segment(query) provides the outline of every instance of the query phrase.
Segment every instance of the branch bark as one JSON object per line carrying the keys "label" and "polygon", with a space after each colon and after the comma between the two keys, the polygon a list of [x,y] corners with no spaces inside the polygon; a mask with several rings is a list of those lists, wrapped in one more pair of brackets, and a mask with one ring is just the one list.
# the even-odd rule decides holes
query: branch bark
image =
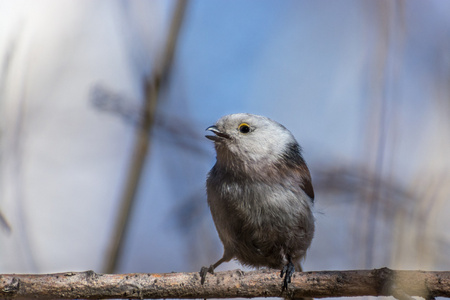
{"label": "branch bark", "polygon": [[98,274],[92,271],[82,272],[72,272],[53,274],[6,274],[0,275],[0,298],[68,299],[81,298],[87,299],[110,298],[141,299],[146,298],[183,298],[190,299],[195,298],[278,297],[313,297],[317,298],[355,296],[386,296],[391,295],[399,299],[408,299],[412,296],[419,296],[429,299],[436,297],[450,297],[450,272],[398,271],[383,268],[371,270],[300,272],[294,274],[288,290],[282,291],[282,281],[279,276],[279,271],[271,270],[265,270],[245,272],[238,270],[219,272],[213,275],[208,274],[204,285],[200,285],[200,278],[198,273],[176,273],[154,274],[141,273],[129,274]]}

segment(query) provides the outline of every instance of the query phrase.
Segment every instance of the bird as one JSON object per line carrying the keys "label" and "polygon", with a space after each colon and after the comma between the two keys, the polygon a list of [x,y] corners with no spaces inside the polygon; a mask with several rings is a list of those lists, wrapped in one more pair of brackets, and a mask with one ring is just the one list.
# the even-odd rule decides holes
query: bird
{"label": "bird", "polygon": [[214,269],[224,263],[236,258],[242,265],[257,268],[281,269],[280,277],[283,278],[282,289],[287,289],[295,269],[302,271],[300,262],[305,256],[314,236],[315,222],[313,211],[314,193],[309,170],[302,155],[302,148],[288,129],[279,123],[267,117],[245,113],[239,113],[224,116],[206,130],[213,133],[205,136],[214,142],[216,153],[216,162],[208,174],[206,184],[207,200],[216,229],[224,248],[223,257],[208,267],[202,267],[200,272],[201,284],[205,282],[207,273],[214,274]]}

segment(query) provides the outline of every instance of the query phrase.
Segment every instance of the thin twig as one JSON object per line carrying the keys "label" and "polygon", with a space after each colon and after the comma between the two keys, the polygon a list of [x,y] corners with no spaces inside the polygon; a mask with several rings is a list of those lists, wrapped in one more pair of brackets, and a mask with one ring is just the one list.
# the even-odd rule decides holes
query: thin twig
{"label": "thin twig", "polygon": [[281,297],[312,297],[317,298],[363,296],[395,296],[401,299],[408,299],[412,296],[419,296],[429,299],[436,297],[450,297],[450,272],[398,271],[383,268],[370,270],[302,272],[295,273],[287,291],[282,293],[282,283],[277,270],[265,270],[246,272],[237,270],[208,274],[204,285],[200,285],[200,277],[198,273],[132,274],[97,274],[93,271],[42,275],[10,274],[0,275],[0,298],[22,298],[47,299],[54,298],[65,299],[82,298],[86,299],[103,298],[123,298],[131,299],[148,298],[152,299],[163,298],[181,298],[190,299],[194,298]]}

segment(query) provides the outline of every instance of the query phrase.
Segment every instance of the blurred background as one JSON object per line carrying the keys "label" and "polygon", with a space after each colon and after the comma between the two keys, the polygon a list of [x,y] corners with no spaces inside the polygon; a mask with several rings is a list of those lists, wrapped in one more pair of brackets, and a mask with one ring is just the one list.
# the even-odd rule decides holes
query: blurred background
{"label": "blurred background", "polygon": [[[449,270],[450,264],[450,77],[450,1],[358,1],[277,1],[273,0],[213,1],[0,0],[0,273],[34,273],[93,270],[97,272],[192,272],[221,258],[222,248],[206,203],[205,178],[216,159],[212,142],[204,138],[205,129],[226,113],[246,112],[268,116],[289,128],[302,146],[316,188],[316,234],[304,264],[304,270],[329,270],[379,268]],[[242,268],[235,262],[221,265],[221,269]]]}

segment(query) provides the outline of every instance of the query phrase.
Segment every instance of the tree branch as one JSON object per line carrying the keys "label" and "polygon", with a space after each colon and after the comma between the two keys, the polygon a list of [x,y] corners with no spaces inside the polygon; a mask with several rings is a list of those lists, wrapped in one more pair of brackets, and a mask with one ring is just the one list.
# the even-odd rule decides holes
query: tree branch
{"label": "tree branch", "polygon": [[243,297],[247,298],[256,297],[313,297],[318,298],[352,296],[386,296],[391,295],[401,299],[408,299],[412,296],[419,296],[429,299],[436,297],[450,297],[450,272],[398,271],[383,268],[371,270],[300,272],[294,274],[288,291],[282,292],[282,281],[279,275],[279,271],[271,270],[265,270],[246,272],[237,270],[208,274],[204,285],[200,285],[200,278],[198,273],[176,273],[154,274],[139,273],[131,274],[98,274],[93,271],[35,275],[25,274],[8,274],[0,275],[0,298],[23,298],[48,299],[53,298],[65,299],[82,298],[86,299],[103,298],[125,298],[129,299],[156,298],[230,298]]}

